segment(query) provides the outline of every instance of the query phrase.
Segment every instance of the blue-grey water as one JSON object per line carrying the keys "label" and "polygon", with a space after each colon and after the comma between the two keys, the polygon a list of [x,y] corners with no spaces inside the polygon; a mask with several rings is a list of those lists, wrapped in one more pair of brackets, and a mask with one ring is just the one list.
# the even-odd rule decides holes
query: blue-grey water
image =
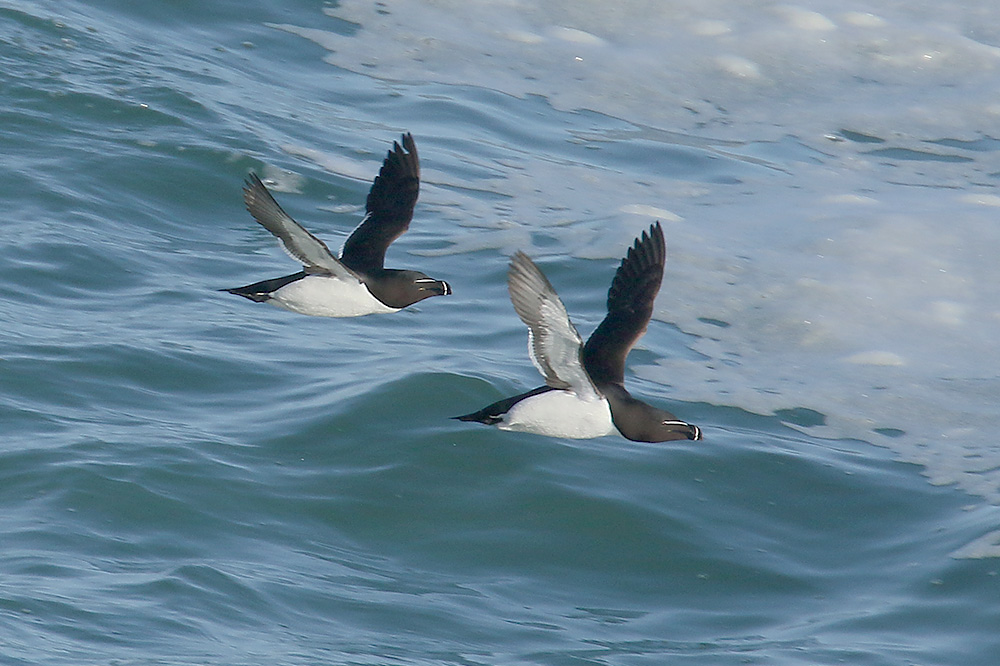
{"label": "blue-grey water", "polygon": [[[0,199],[4,204],[0,267],[0,665],[472,664],[994,666],[1000,653],[1000,458],[997,406],[1000,390],[1000,223],[1000,11],[992,1],[747,3],[732,0],[521,3],[479,0],[116,2],[0,1]],[[585,337],[601,319],[609,281],[628,244],[656,218],[664,222],[670,257],[654,320],[629,360],[627,383],[635,394],[704,428],[704,442],[640,445],[615,436],[579,442],[504,432],[447,419],[540,384],[505,288],[506,262],[520,248],[541,264]],[[393,315],[343,320],[308,318],[216,291],[297,269],[242,207],[240,184],[250,170],[267,177],[284,208],[335,249],[360,220],[369,184],[392,140],[412,131],[422,156],[423,184],[413,228],[391,247],[387,263],[449,280],[456,291]]]}

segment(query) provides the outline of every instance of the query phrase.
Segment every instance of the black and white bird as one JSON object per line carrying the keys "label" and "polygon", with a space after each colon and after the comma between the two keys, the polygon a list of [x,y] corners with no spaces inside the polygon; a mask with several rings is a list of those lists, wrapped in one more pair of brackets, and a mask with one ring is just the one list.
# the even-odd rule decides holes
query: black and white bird
{"label": "black and white bird", "polygon": [[419,159],[412,136],[408,132],[388,153],[367,197],[366,214],[360,224],[346,240],[339,258],[321,241],[284,212],[258,177],[251,173],[243,189],[246,207],[258,223],[278,238],[287,252],[305,268],[293,274],[223,291],[242,296],[256,302],[268,303],[305,315],[333,317],[348,317],[394,312],[430,297],[451,294],[451,287],[447,282],[431,278],[419,271],[384,268],[385,253],[390,244],[408,229],[419,193]]}
{"label": "black and white bird", "polygon": [[663,276],[666,252],[662,229],[658,221],[636,241],[620,264],[608,293],[606,316],[584,345],[563,304],[547,279],[527,255],[518,251],[511,261],[508,276],[510,298],[516,311],[529,330],[529,355],[545,380],[545,386],[494,403],[476,412],[453,418],[498,426],[502,430],[523,431],[564,438],[594,438],[617,432],[630,440],[646,442],[703,439],[700,428],[679,419],[670,412],[656,408],[633,397],[624,387],[625,361],[629,351],[646,330]]}

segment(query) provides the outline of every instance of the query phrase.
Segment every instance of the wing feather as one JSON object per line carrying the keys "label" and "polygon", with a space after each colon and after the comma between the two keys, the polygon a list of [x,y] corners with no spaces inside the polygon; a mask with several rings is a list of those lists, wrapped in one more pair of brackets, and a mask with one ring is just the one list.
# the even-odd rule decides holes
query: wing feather
{"label": "wing feather", "polygon": [[600,395],[588,376],[580,360],[582,339],[570,320],[564,305],[547,279],[527,255],[519,251],[512,257],[508,274],[508,287],[512,303],[516,312],[529,329],[529,356],[544,378],[547,385],[553,388],[571,390],[583,399],[601,399]]}
{"label": "wing feather", "polygon": [[341,251],[341,261],[356,270],[368,272],[383,268],[385,254],[390,244],[408,229],[419,193],[420,166],[419,159],[413,138],[408,132],[401,137],[402,145],[395,141],[392,148],[387,154],[379,173],[374,180],[366,200],[366,214],[362,222],[348,238]]}
{"label": "wing feather", "polygon": [[316,274],[324,273],[344,279],[359,279],[356,275],[336,258],[324,243],[295,221],[281,208],[256,174],[251,173],[243,188],[245,205],[257,222],[279,239],[286,252],[305,266],[306,272]]}
{"label": "wing feather", "polygon": [[608,293],[607,305],[608,313],[604,319],[588,340],[582,353],[583,363],[592,379],[599,387],[609,383],[624,384],[624,371],[626,358],[633,345],[645,332],[652,314],[654,302],[662,281],[666,257],[666,249],[661,225],[656,222],[636,240],[619,266]]}

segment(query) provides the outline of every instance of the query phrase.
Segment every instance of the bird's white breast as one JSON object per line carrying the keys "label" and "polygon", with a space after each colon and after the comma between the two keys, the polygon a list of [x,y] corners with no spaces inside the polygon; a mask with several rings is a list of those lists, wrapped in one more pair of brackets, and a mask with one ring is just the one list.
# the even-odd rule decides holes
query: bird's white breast
{"label": "bird's white breast", "polygon": [[504,416],[498,427],[503,430],[523,431],[555,437],[585,439],[603,436],[615,432],[607,399],[582,400],[573,393],[563,390],[552,390],[522,400],[515,404]]}
{"label": "bird's white breast", "polygon": [[372,295],[364,284],[358,281],[348,280],[332,277],[311,275],[290,283],[273,292],[267,302],[304,315],[332,317],[352,317],[370,314],[396,312],[399,308],[392,308],[384,304]]}

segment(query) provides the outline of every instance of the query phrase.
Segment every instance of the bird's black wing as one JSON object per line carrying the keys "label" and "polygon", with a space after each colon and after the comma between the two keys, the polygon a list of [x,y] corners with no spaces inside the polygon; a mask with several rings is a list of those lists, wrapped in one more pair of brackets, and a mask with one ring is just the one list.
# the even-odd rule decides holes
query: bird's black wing
{"label": "bird's black wing", "polygon": [[624,384],[625,359],[634,344],[644,333],[652,314],[654,301],[661,285],[666,255],[665,242],[660,224],[656,221],[634,244],[620,264],[608,293],[606,317],[589,338],[582,352],[583,363],[592,381],[599,387],[606,384]]}
{"label": "bird's black wing", "polygon": [[418,155],[412,136],[408,133],[402,136],[402,145],[394,141],[393,148],[388,153],[367,197],[365,218],[349,237],[343,247],[340,258],[343,263],[356,271],[367,273],[383,268],[385,253],[390,244],[408,229],[419,193],[420,168]]}

